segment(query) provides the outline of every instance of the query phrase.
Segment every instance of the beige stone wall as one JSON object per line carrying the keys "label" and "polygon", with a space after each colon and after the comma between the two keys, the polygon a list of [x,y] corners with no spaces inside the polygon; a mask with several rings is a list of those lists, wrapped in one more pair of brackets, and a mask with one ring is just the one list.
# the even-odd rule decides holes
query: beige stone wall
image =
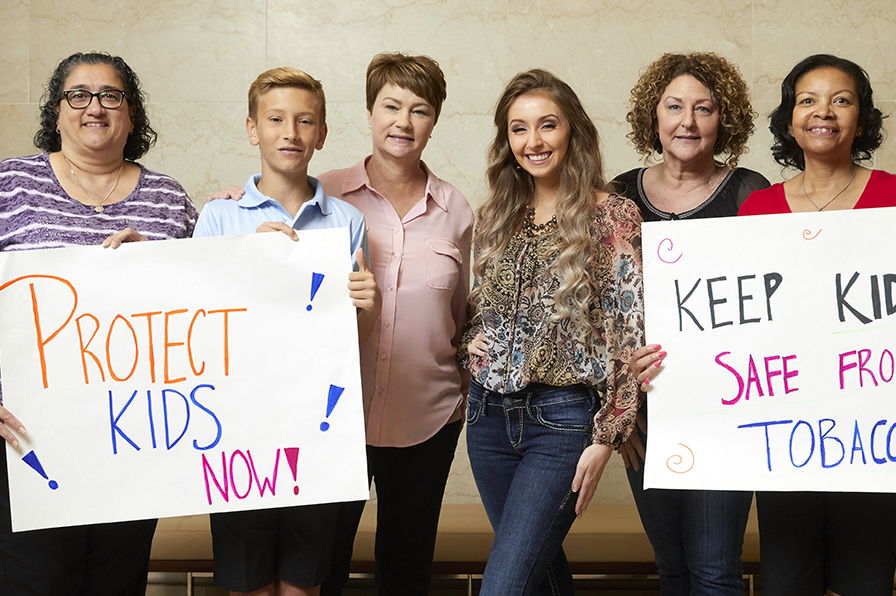
{"label": "beige stone wall", "polygon": [[[880,109],[893,114],[896,90],[896,0],[721,0],[707,1],[625,0],[394,0],[387,2],[284,0],[152,0],[111,2],[96,0],[0,0],[0,158],[33,153],[32,139],[42,87],[57,62],[75,51],[105,50],[122,56],[138,73],[150,98],[150,117],[161,138],[142,163],[179,179],[199,205],[210,192],[234,184],[241,185],[259,168],[256,150],[247,142],[244,125],[248,84],[264,69],[282,65],[296,66],[321,79],[327,92],[330,131],[326,146],[312,161],[311,173],[350,165],[369,152],[370,144],[365,118],[363,77],[368,60],[377,52],[391,50],[430,54],[441,63],[448,81],[448,99],[424,158],[435,172],[461,189],[475,207],[482,197],[485,147],[493,134],[490,111],[505,82],[519,70],[540,66],[555,71],[578,91],[601,133],[608,177],[638,165],[638,159],[625,138],[626,99],[640,69],[666,51],[712,50],[737,63],[753,91],[754,105],[760,116],[749,154],[741,162],[777,182],[786,177],[770,158],[766,116],[777,103],[780,80],[797,61],[812,53],[829,52],[857,61],[869,72]],[[471,502],[477,495],[462,444],[447,495],[448,502]],[[615,457],[596,498],[601,502],[631,502],[621,467]],[[896,151],[888,140],[878,152],[874,166],[896,172]]]}

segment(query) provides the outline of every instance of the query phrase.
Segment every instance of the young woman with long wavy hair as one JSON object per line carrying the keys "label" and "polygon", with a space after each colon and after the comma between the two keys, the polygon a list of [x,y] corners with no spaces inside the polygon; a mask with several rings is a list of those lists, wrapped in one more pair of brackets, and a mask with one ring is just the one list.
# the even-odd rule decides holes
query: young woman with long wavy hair
{"label": "young woman with long wavy hair", "polygon": [[633,427],[638,404],[638,382],[628,373],[628,360],[641,343],[642,311],[640,216],[635,204],[608,191],[602,172],[597,131],[571,87],[544,70],[531,70],[514,76],[499,100],[495,113],[496,135],[489,152],[489,195],[479,210],[474,238],[476,287],[471,295],[468,325],[459,352],[472,375],[467,414],[467,440],[472,470],[496,535],[479,594],[509,596],[534,593],[573,594],[572,577],[560,545],[574,520],[585,511],[613,449],[623,444]]}

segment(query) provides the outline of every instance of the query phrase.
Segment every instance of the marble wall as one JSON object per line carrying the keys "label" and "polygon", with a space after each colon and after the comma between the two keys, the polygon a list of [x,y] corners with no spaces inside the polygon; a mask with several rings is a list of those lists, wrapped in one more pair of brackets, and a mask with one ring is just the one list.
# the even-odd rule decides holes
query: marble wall
{"label": "marble wall", "polygon": [[[297,66],[322,80],[328,97],[329,135],[325,148],[313,158],[311,173],[351,165],[370,150],[364,105],[364,73],[369,59],[378,52],[398,50],[431,55],[441,63],[448,81],[448,99],[424,157],[433,171],[462,190],[475,207],[484,193],[485,148],[493,133],[490,112],[505,82],[519,70],[538,66],[555,71],[578,91],[601,133],[608,176],[636,167],[639,159],[626,140],[626,101],[640,69],[666,51],[716,51],[736,63],[751,86],[759,118],[749,153],[740,163],[777,181],[790,176],[771,161],[766,117],[778,102],[780,81],[792,65],[810,53],[827,52],[853,59],[869,71],[879,108],[892,115],[896,97],[896,0],[716,0],[712,2],[643,0],[393,0],[376,2],[269,0],[153,0],[146,2],[108,2],[97,0],[0,0],[0,159],[34,152],[32,142],[42,87],[58,61],[76,51],[104,50],[123,56],[141,78],[150,99],[150,118],[159,133],[159,144],[142,160],[145,165],[178,178],[199,205],[209,193],[233,184],[241,185],[259,168],[257,150],[248,143],[244,126],[248,85],[260,71],[279,65]],[[461,444],[446,501],[467,503],[478,497]],[[600,485],[597,502],[631,502],[617,457]],[[874,166],[896,172],[896,148],[887,141],[877,154]]]}

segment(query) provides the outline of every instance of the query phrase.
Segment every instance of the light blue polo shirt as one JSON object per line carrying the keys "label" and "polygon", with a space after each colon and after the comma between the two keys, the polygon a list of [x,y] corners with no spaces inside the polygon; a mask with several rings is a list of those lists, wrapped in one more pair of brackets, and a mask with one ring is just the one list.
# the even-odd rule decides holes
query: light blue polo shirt
{"label": "light blue polo shirt", "polygon": [[[245,194],[239,201],[220,199],[207,202],[200,214],[192,237],[202,237],[254,233],[258,226],[266,222],[283,222],[298,230],[309,230],[344,227],[348,228],[351,256],[360,246],[369,260],[365,221],[361,212],[346,202],[324,194],[322,186],[316,178],[308,176],[308,183],[314,190],[314,197],[303,204],[294,219],[278,201],[261,193],[256,186],[262,175],[257,174],[249,178],[245,188]],[[353,265],[358,269],[353,257]]]}

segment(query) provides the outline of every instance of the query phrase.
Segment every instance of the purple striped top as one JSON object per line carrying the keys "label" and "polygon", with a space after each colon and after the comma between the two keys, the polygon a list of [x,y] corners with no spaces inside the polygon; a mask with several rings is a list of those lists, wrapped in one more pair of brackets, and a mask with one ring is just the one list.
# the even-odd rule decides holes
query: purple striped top
{"label": "purple striped top", "polygon": [[131,227],[151,240],[160,240],[191,237],[198,213],[182,186],[172,178],[141,167],[138,183],[129,196],[122,201],[105,206],[103,213],[96,212],[93,206],[83,204],[73,199],[64,191],[51,167],[47,153],[11,159],[0,162],[0,251],[27,250],[101,244],[105,238],[127,227]]}

